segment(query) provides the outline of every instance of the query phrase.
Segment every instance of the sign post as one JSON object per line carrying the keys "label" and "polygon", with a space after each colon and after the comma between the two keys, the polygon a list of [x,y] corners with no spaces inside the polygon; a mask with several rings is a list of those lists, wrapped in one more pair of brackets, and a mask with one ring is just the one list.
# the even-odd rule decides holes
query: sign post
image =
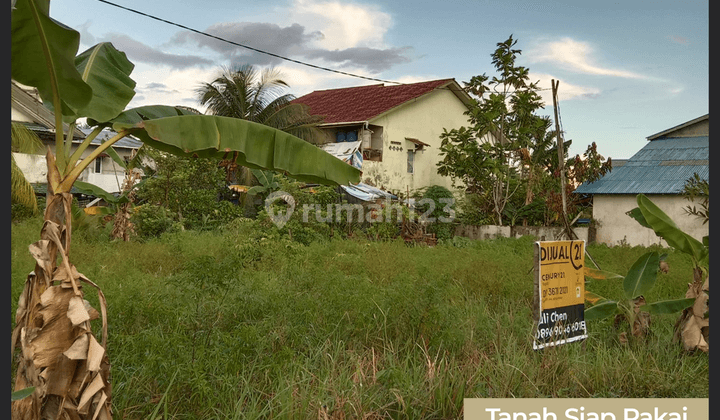
{"label": "sign post", "polygon": [[587,338],[587,331],[584,319],[584,296],[585,292],[584,269],[585,242],[580,239],[570,241],[541,241],[535,242],[534,251],[535,256],[534,303],[534,314],[535,326],[533,348],[537,350],[545,347],[559,345]]}

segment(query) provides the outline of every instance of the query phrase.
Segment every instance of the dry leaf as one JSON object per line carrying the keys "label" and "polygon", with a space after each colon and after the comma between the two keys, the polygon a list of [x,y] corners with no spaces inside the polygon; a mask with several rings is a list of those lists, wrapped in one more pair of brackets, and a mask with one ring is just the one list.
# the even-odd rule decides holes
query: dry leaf
{"label": "dry leaf", "polygon": [[90,341],[88,337],[91,334],[83,334],[77,338],[70,348],[63,353],[68,359],[77,360],[83,360],[88,358],[88,352]]}
{"label": "dry leaf", "polygon": [[77,326],[85,322],[90,320],[90,316],[88,312],[85,308],[84,300],[79,296],[73,296],[70,300],[68,308],[67,315],[71,322],[73,326]]}

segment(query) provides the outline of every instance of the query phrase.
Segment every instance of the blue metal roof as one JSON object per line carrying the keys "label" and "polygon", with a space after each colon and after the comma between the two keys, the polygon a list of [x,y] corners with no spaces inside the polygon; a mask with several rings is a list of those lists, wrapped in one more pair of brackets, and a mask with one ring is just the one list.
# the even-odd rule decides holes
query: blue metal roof
{"label": "blue metal roof", "polygon": [[574,193],[589,194],[677,194],[681,192],[686,181],[696,173],[703,179],[709,179],[709,136],[683,138],[664,138],[651,141],[633,156],[622,166],[614,169],[602,178],[592,183],[582,185],[576,189]]}

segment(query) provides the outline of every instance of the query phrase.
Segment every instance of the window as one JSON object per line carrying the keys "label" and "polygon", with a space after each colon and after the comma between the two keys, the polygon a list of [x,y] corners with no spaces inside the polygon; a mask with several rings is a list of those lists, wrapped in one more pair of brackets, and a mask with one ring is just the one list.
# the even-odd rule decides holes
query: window
{"label": "window", "polygon": [[407,162],[407,172],[410,173],[414,173],[414,161],[415,151],[414,149],[410,149],[406,152],[408,153]]}
{"label": "window", "polygon": [[101,173],[102,171],[102,157],[97,157],[94,162],[94,172],[97,173]]}

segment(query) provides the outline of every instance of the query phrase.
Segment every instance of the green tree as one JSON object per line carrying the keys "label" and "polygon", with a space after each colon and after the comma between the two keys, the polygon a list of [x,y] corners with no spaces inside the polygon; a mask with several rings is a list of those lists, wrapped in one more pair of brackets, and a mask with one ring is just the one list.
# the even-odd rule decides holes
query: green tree
{"label": "green tree", "polygon": [[251,65],[243,65],[230,68],[222,67],[221,73],[210,83],[202,83],[196,90],[199,104],[207,107],[207,113],[257,122],[289,133],[312,143],[324,143],[324,133],[317,126],[322,117],[309,115],[306,105],[292,102],[296,97],[284,92],[289,86],[282,78],[282,74],[273,68],[260,70]]}
{"label": "green tree", "polygon": [[[438,173],[451,177],[453,181],[463,183],[467,192],[489,198],[496,223],[503,225],[505,208],[522,184],[510,180],[522,177],[519,163],[522,158],[522,152],[545,138],[543,127],[547,127],[547,119],[534,114],[543,106],[537,83],[530,82],[527,68],[516,64],[516,60],[522,51],[513,48],[517,42],[511,35],[506,41],[497,44],[497,48],[492,55],[492,62],[498,74],[491,78],[485,74],[472,77],[470,81],[464,83],[467,91],[481,99],[475,99],[467,113],[471,126],[450,130],[444,129],[440,148],[443,158],[438,164]],[[537,138],[542,131],[541,139]]]}
{"label": "green tree", "polygon": [[[284,92],[290,86],[283,80],[280,72],[271,68],[259,70],[254,66],[246,64],[240,66],[222,67],[219,75],[211,82],[202,83],[196,90],[199,105],[207,106],[207,114],[236,118],[255,122],[281,130],[315,144],[325,143],[325,133],[316,126],[323,118],[310,115],[306,105],[292,102],[296,97]],[[221,163],[227,170],[227,178],[229,182],[238,182],[246,187],[255,183],[253,173],[247,168],[243,168],[226,161]],[[242,195],[240,202],[245,208],[247,195]]]}
{"label": "green tree", "polygon": [[[94,159],[123,137],[132,135],[158,149],[177,155],[220,158],[232,156],[232,161],[245,166],[280,171],[304,181],[331,184],[343,184],[359,181],[359,171],[303,140],[278,130],[252,122],[217,116],[201,115],[176,107],[156,105],[124,110],[134,95],[135,82],[129,77],[134,65],[110,43],[101,43],[78,55],[79,33],[49,17],[49,0],[17,0],[11,12],[11,78],[25,85],[37,88],[44,104],[54,111],[56,128],[66,121],[70,128],[65,138],[63,130],[55,130],[55,150],[47,151],[48,179],[48,197],[39,241],[29,246],[37,266],[28,276],[18,304],[11,341],[13,353],[16,347],[21,347],[14,387],[15,391],[35,387],[31,396],[12,402],[11,417],[16,419],[65,418],[86,419],[111,419],[110,362],[106,351],[108,334],[106,300],[99,287],[82,274],[70,263],[72,228],[70,191],[80,174]],[[71,154],[71,141],[76,122],[84,117],[94,128],[75,152]],[[98,147],[84,159],[79,158],[104,127],[110,127],[118,134]],[[83,285],[97,288],[101,310],[92,309],[84,298]],[[92,332],[91,321],[99,318],[103,322],[100,343]]]}

